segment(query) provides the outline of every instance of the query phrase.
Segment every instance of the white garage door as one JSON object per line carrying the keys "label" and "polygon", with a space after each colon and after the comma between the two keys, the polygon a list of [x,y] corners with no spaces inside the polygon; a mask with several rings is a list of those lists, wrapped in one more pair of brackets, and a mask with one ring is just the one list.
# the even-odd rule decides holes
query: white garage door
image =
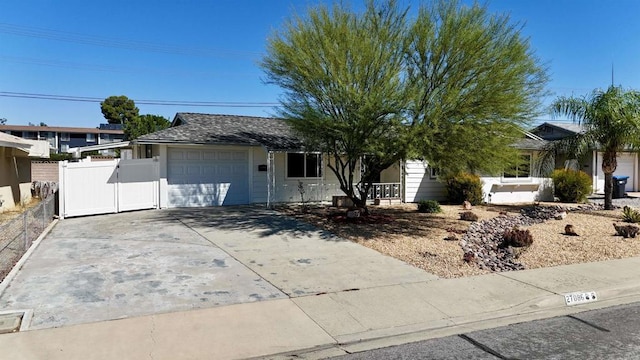
{"label": "white garage door", "polygon": [[234,205],[246,204],[250,203],[248,175],[248,151],[236,150],[173,148],[168,148],[168,172],[167,176],[168,188],[168,207],[188,207]]}
{"label": "white garage door", "polygon": [[[635,182],[636,166],[637,158],[636,154],[628,153],[618,153],[617,166],[614,176],[629,176],[624,190],[628,192],[637,190],[634,187]],[[602,153],[598,153],[597,166],[597,187],[596,192],[604,192],[604,175],[601,168],[602,160]]]}

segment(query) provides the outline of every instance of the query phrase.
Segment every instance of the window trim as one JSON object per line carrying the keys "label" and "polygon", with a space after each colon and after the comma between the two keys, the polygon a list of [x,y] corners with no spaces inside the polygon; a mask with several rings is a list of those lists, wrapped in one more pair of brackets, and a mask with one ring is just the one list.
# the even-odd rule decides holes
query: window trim
{"label": "window trim", "polygon": [[[323,158],[322,154],[318,153],[311,153],[289,152],[285,152],[285,179],[323,179],[323,173],[324,175],[323,166]],[[303,168],[304,176],[302,177],[289,177],[289,154],[303,154],[304,164],[304,170]],[[319,168],[320,176],[312,177],[306,176],[307,172],[307,156],[314,155],[318,157],[320,165]]]}
{"label": "window trim", "polygon": [[511,177],[506,177],[505,175],[505,171],[502,172],[501,178],[502,182],[509,183],[517,182],[522,181],[531,181],[532,179],[531,171],[532,165],[533,155],[529,153],[524,153],[519,155],[521,156],[519,157],[527,157],[529,158],[528,163],[529,170],[527,176],[519,176],[519,170],[517,166],[516,167],[515,172],[516,172],[515,176]]}

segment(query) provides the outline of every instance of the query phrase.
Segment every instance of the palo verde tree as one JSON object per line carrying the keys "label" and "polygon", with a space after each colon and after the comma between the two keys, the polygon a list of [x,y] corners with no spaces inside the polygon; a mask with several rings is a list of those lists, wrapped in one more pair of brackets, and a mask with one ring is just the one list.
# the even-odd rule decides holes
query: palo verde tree
{"label": "palo verde tree", "polygon": [[[527,40],[521,36],[519,26],[510,24],[508,16],[490,16],[485,6],[464,7],[456,2],[441,0],[420,8],[416,18],[409,22],[406,10],[400,10],[394,0],[377,3],[371,0],[361,15],[339,4],[330,9],[320,6],[309,11],[307,17],[294,17],[267,42],[267,53],[262,63],[268,81],[285,89],[280,115],[289,120],[310,148],[331,154],[332,162],[328,165],[338,178],[342,189],[358,206],[364,206],[371,182],[384,169],[407,156],[425,159],[445,172],[464,171],[497,172],[519,161],[516,150],[511,146],[522,134],[521,128],[533,117],[547,80],[546,71],[532,51]],[[360,181],[354,183],[361,159],[365,170]]]}
{"label": "palo verde tree", "polygon": [[554,117],[568,117],[575,123],[582,125],[584,131],[573,136],[550,143],[545,152],[545,157],[551,157],[559,153],[564,154],[571,158],[576,159],[595,149],[603,153],[601,167],[605,177],[605,210],[612,210],[613,174],[617,167],[617,158],[620,152],[629,150],[636,151],[640,150],[640,92],[631,90],[625,90],[620,87],[611,86],[606,91],[600,90],[594,90],[590,95],[582,97],[560,97],[551,104],[551,112]]}
{"label": "palo verde tree", "polygon": [[134,101],[123,95],[119,96],[110,96],[100,103],[102,113],[109,124],[121,124],[124,126],[129,121],[139,116],[139,110],[135,105]]}
{"label": "palo verde tree", "polygon": [[131,119],[125,123],[124,130],[125,140],[133,140],[140,136],[157,131],[167,128],[172,124],[168,119],[159,115],[144,114]]}
{"label": "palo verde tree", "polygon": [[413,140],[410,144],[416,155],[425,159],[444,174],[453,174],[463,171],[478,172],[492,174],[498,173],[520,161],[518,150],[512,145],[523,137],[523,129],[536,114],[547,79],[546,70],[532,51],[528,40],[522,37],[519,25],[511,23],[507,15],[489,15],[486,6],[475,4],[469,7],[461,6],[455,1],[440,1],[429,7],[422,7],[409,32],[410,39],[406,63],[412,105],[410,109]]}
{"label": "palo verde tree", "polygon": [[402,114],[407,105],[406,88],[403,77],[403,61],[406,25],[406,12],[398,10],[394,1],[376,8],[371,0],[361,16],[338,4],[330,8],[323,6],[310,10],[306,18],[294,17],[285,24],[284,29],[270,38],[267,47],[267,54],[262,63],[270,83],[277,84],[286,91],[279,116],[289,120],[294,130],[301,134],[308,148],[328,154],[330,158],[327,165],[337,176],[342,191],[359,207],[366,209],[366,199],[374,178],[383,170],[404,156],[406,131],[402,123]]}

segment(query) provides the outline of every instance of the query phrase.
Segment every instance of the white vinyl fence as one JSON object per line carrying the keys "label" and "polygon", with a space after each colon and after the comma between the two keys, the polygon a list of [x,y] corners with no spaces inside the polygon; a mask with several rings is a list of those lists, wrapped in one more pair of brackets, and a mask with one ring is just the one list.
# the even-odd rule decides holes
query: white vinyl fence
{"label": "white vinyl fence", "polygon": [[159,208],[159,168],[157,159],[116,159],[109,161],[60,162],[59,166],[60,182],[60,218],[68,217],[112,213],[124,211]]}

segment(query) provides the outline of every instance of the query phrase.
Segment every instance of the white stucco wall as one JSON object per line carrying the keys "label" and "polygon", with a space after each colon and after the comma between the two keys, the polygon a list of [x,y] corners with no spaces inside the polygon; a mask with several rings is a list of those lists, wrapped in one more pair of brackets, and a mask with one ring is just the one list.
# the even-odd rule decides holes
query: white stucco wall
{"label": "white stucco wall", "polygon": [[[288,178],[286,170],[286,161],[287,156],[285,152],[274,153],[274,168],[275,182],[274,193],[272,197],[274,202],[301,202],[301,197],[298,188],[299,181],[303,183],[305,201],[331,201],[333,196],[345,195],[340,189],[339,182],[332,170],[327,167],[328,156],[323,156],[323,161],[322,178]],[[359,180],[359,172],[356,172],[355,182]],[[264,156],[266,157],[266,151]]]}
{"label": "white stucco wall", "polygon": [[[305,195],[305,201],[331,201],[333,195],[345,195],[339,188],[339,183],[335,175],[326,165],[327,157],[324,157],[323,177],[310,179],[288,178],[286,174],[286,153],[278,152],[274,154],[273,170],[275,178],[275,185],[273,189],[272,202],[301,202],[298,186],[300,180],[304,185]],[[264,148],[257,146],[241,148],[248,149],[249,157],[249,187],[251,203],[267,203],[268,189],[268,171],[260,171],[261,165],[267,165],[267,153]],[[158,145],[153,151],[159,155],[160,191],[160,207],[164,208],[168,206],[167,158],[169,145]],[[203,148],[203,145],[193,145],[193,147]],[[183,148],[188,146],[176,145],[174,146]],[[210,146],[210,148],[220,148],[220,146]],[[239,147],[227,147],[231,149],[239,149]]]}
{"label": "white stucco wall", "polygon": [[521,179],[517,181],[510,179],[506,180],[501,177],[481,177],[483,185],[484,201],[488,203],[499,204],[522,203],[528,203],[538,201],[553,201],[553,189],[551,179],[547,178],[534,177],[527,179]]}
{"label": "white stucco wall", "polygon": [[[287,166],[286,153],[277,151],[274,155],[274,161],[272,169],[275,179],[272,197],[272,202],[301,202],[298,184],[302,181],[305,191],[304,195],[306,201],[330,201],[334,195],[345,195],[339,188],[339,183],[335,175],[327,166],[328,157],[324,156],[323,161],[322,178],[288,178],[286,172]],[[552,193],[550,180],[543,178],[534,178],[520,179],[516,181],[499,177],[482,177],[485,201],[493,203],[514,203],[552,200]],[[415,202],[423,199],[446,200],[445,186],[436,179],[431,177],[426,163],[422,161],[407,161],[405,165],[404,188],[404,198],[406,202]],[[241,147],[248,150],[249,156],[249,187],[251,203],[267,203],[267,171],[260,171],[261,165],[267,165],[267,152],[263,147]],[[154,154],[159,154],[160,176],[160,207],[167,207],[168,190],[167,179],[167,145],[161,145],[154,149]],[[381,182],[395,183],[400,181],[400,164],[395,164],[381,174]],[[359,172],[355,173],[355,182],[359,180]]]}
{"label": "white stucco wall", "polygon": [[0,147],[0,209],[9,209],[18,204],[27,203],[31,200],[31,160],[26,152],[14,148]]}
{"label": "white stucco wall", "polygon": [[[490,203],[498,204],[532,202],[537,201],[553,201],[553,196],[552,182],[549,178],[533,177],[518,179],[504,178],[500,176],[481,176],[481,180],[483,185],[484,201]],[[444,185],[436,179],[432,178],[426,162],[412,160],[414,161],[407,161],[405,167],[405,202],[415,202],[430,199],[441,201],[446,199],[446,190]],[[535,157],[536,153],[530,153]]]}

